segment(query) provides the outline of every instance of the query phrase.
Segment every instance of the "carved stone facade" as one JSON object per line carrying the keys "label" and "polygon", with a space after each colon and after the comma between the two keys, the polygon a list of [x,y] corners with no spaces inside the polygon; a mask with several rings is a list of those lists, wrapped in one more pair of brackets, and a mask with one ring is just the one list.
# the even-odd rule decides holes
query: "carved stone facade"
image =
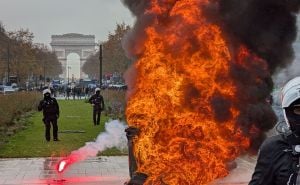
{"label": "carved stone facade", "polygon": [[86,35],[74,33],[67,33],[69,34],[57,35],[53,35],[51,36],[52,40],[50,44],[52,48],[52,49],[56,54],[63,67],[63,73],[61,77],[66,79],[67,77],[67,58],[69,54],[74,53],[78,54],[80,57],[80,78],[84,78],[86,75],[83,73],[81,68],[86,61],[87,59],[90,55],[95,53],[95,36],[93,35]]}

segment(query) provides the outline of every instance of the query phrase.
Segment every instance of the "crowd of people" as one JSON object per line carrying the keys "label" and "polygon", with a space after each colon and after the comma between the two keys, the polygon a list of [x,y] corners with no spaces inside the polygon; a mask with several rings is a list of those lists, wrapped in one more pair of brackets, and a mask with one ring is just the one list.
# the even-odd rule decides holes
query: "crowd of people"
{"label": "crowd of people", "polygon": [[50,87],[52,97],[65,97],[65,99],[79,99],[84,98],[86,99],[92,95],[92,93],[96,88],[83,87],[77,86],[69,86],[65,87]]}
{"label": "crowd of people", "polygon": [[[87,86],[86,87],[79,85],[60,86],[51,86],[45,88],[50,88],[51,92],[51,95],[54,97],[63,97],[68,100],[71,99],[75,100],[76,99],[82,99],[82,98],[86,99],[92,95],[96,88],[99,88],[96,86],[91,87]],[[102,86],[101,89],[106,89],[122,91],[127,89],[127,86],[123,85],[124,86],[112,86],[110,87]],[[43,89],[45,89],[44,87]]]}

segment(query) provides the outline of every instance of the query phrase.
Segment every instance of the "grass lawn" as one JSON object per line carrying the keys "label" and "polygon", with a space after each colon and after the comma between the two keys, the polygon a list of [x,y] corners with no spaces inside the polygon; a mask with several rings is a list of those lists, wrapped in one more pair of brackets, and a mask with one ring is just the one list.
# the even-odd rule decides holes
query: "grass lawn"
{"label": "grass lawn", "polygon": [[[58,133],[58,136],[61,141],[55,143],[52,139],[52,127],[51,130],[51,142],[46,142],[44,135],[45,128],[42,119],[42,112],[35,113],[29,121],[32,122],[27,129],[19,132],[10,138],[8,143],[5,144],[0,150],[0,158],[31,157],[39,157],[62,156],[68,155],[72,151],[84,146],[85,142],[92,141],[104,130],[104,124],[108,119],[107,117],[101,116],[101,121],[100,126],[94,126],[92,120],[92,108],[90,104],[86,103],[82,100],[60,100],[58,101],[60,108],[60,117],[58,121],[59,132],[71,130],[78,131],[85,131],[85,133]],[[118,155],[119,151],[116,149],[111,149],[107,151],[107,155]]]}

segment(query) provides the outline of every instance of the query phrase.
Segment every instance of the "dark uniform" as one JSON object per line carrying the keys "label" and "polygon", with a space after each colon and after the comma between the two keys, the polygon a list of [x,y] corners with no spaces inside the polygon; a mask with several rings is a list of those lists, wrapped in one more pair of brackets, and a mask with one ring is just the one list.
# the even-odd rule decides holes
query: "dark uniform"
{"label": "dark uniform", "polygon": [[59,116],[59,106],[55,98],[53,98],[49,95],[50,96],[44,96],[44,99],[40,101],[38,108],[39,111],[43,110],[43,121],[45,125],[46,129],[45,133],[45,137],[47,141],[50,141],[50,135],[51,123],[53,127],[53,135],[54,141],[58,141],[58,129],[57,120]]}
{"label": "dark uniform", "polygon": [[70,100],[69,99],[71,91],[71,88],[69,87],[67,87],[66,92],[66,99]]}
{"label": "dark uniform", "polygon": [[86,87],[85,90],[85,100],[89,95],[89,87]]}
{"label": "dark uniform", "polygon": [[100,96],[100,91],[96,91],[99,92],[99,93],[97,93],[90,97],[89,101],[92,105],[93,103],[93,119],[94,125],[99,125],[100,123],[101,111],[105,110],[104,109],[104,101],[102,96],[101,94]]}
{"label": "dark uniform", "polygon": [[[266,139],[262,145],[260,149],[257,161],[256,167],[249,185],[300,185],[299,165],[300,153],[300,77],[296,77],[285,84],[281,91],[281,105],[283,112],[285,123],[288,129],[289,130],[285,129],[285,133],[275,136]],[[277,131],[283,131],[282,129]]]}
{"label": "dark uniform", "polygon": [[275,136],[266,139],[262,145],[260,149],[257,161],[256,167],[249,185],[300,185],[296,181],[300,180],[298,176],[299,168],[298,166],[299,162],[300,153],[295,150],[295,147],[297,147],[297,144],[300,144],[299,138],[293,134],[286,135],[283,134]]}

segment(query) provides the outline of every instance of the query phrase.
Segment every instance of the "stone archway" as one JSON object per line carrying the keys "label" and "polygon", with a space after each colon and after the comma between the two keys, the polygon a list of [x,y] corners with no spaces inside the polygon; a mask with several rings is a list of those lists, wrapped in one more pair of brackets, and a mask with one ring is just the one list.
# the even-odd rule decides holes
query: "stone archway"
{"label": "stone archway", "polygon": [[[66,56],[67,62],[67,66],[71,66],[69,70],[68,67],[66,68],[68,69],[67,72],[67,76],[73,79],[76,80],[80,79],[80,70],[81,66],[80,63],[81,65],[80,56],[76,53],[71,53]],[[69,76],[68,75],[69,72]]]}
{"label": "stone archway", "polygon": [[95,53],[95,36],[93,35],[86,35],[74,33],[67,33],[69,34],[57,35],[52,35],[51,37],[51,41],[50,46],[51,44],[52,49],[56,54],[63,67],[63,74],[60,76],[65,79],[67,78],[67,56],[72,53],[77,53],[80,57],[80,78],[83,78],[87,76],[83,73],[81,68],[86,61],[87,59],[90,55]]}

